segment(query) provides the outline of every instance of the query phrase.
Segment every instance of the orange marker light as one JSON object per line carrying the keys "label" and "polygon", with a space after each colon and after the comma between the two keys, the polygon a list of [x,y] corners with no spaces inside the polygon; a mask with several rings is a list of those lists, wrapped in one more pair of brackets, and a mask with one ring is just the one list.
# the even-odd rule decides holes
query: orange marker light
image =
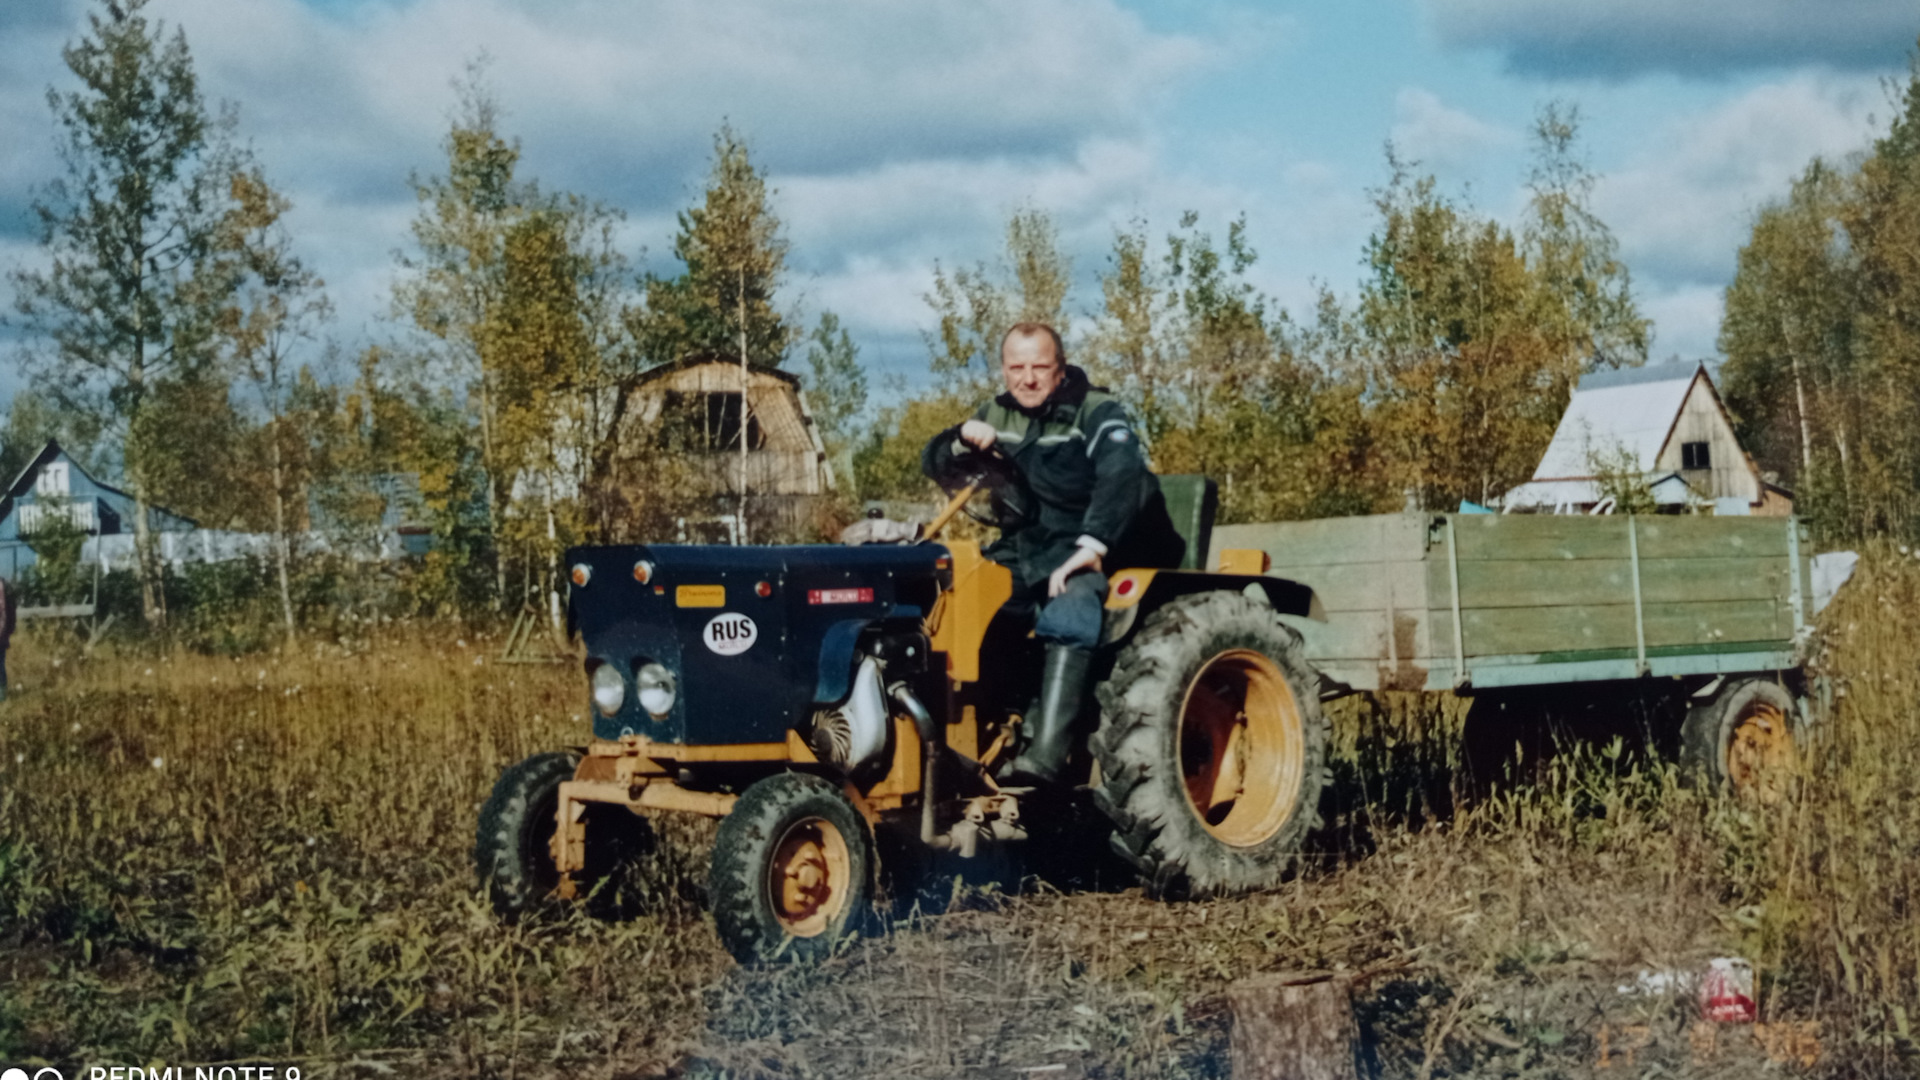
{"label": "orange marker light", "polygon": [[645,585],[651,581],[654,573],[654,568],[652,563],[646,560],[639,560],[634,565],[632,574],[635,581],[640,584]]}
{"label": "orange marker light", "polygon": [[591,579],[592,570],[588,564],[576,564],[571,568],[570,579],[574,586],[584,588]]}

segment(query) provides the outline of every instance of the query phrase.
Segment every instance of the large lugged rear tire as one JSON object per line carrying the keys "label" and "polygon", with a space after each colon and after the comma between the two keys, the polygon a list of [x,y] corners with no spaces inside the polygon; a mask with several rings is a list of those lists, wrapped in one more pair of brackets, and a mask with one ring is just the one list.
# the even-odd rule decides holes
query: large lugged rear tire
{"label": "large lugged rear tire", "polygon": [[1317,826],[1320,797],[1327,780],[1328,729],[1315,692],[1317,680],[1302,656],[1300,638],[1267,604],[1234,592],[1206,592],[1178,598],[1152,613],[1098,691],[1103,720],[1091,743],[1102,774],[1095,801],[1115,824],[1114,845],[1159,892],[1183,886],[1191,895],[1217,895],[1271,887],[1280,881],[1310,830]]}
{"label": "large lugged rear tire", "polygon": [[1778,683],[1761,677],[1728,682],[1709,702],[1689,708],[1681,732],[1682,763],[1698,771],[1711,784],[1731,791],[1736,796],[1771,804],[1783,798],[1789,790],[1806,732],[1801,711],[1792,694]]}
{"label": "large lugged rear tire", "polygon": [[573,777],[581,759],[572,751],[533,755],[503,770],[479,816],[474,855],[478,877],[498,915],[516,919],[547,897],[558,883],[558,871],[553,861],[550,844],[556,825],[558,787]]}
{"label": "large lugged rear tire", "polygon": [[873,898],[873,841],[866,824],[841,790],[820,777],[801,773],[779,773],[752,784],[719,825],[712,855],[710,886],[712,909],[721,942],[743,965],[776,959],[815,960],[830,955],[836,943],[869,916]]}

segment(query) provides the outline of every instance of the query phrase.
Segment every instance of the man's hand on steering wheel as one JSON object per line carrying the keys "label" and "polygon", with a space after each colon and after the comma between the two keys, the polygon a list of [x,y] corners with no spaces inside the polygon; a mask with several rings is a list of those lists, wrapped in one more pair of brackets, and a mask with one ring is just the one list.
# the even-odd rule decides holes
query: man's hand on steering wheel
{"label": "man's hand on steering wheel", "polygon": [[959,433],[960,440],[977,451],[988,451],[996,444],[998,435],[996,429],[986,422],[978,419],[969,419],[962,424]]}

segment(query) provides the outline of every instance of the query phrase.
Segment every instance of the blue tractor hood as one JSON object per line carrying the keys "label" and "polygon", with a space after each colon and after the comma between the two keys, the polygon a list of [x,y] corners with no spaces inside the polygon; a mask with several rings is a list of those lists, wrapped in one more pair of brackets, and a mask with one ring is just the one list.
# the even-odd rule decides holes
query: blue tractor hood
{"label": "blue tractor hood", "polygon": [[[611,716],[589,705],[595,737],[609,739],[635,733],[660,742],[700,745],[781,742],[790,728],[808,719],[821,696],[845,686],[852,641],[866,625],[889,621],[916,626],[950,579],[948,549],[934,543],[907,546],[763,546],[657,545],[588,546],[569,549],[568,625],[582,636],[589,670],[612,664],[626,682],[627,694]],[[639,704],[634,674],[651,662],[664,666],[675,678],[675,697],[668,712],[655,717]]]}

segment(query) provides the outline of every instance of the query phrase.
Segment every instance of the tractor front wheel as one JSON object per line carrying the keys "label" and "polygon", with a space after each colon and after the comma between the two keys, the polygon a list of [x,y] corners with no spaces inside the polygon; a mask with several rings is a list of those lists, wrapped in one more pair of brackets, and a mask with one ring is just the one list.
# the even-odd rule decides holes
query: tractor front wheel
{"label": "tractor front wheel", "polygon": [[1095,799],[1115,824],[1114,848],[1136,866],[1156,892],[1182,885],[1193,895],[1218,895],[1277,885],[1309,831],[1318,823],[1318,806],[1326,778],[1327,728],[1315,691],[1318,682],[1302,656],[1300,639],[1267,604],[1235,592],[1208,592],[1181,597],[1152,613],[1099,690],[1103,720],[1091,743],[1102,775]]}
{"label": "tractor front wheel", "polygon": [[508,919],[519,917],[549,895],[559,881],[550,846],[555,831],[559,786],[574,776],[580,757],[568,751],[533,755],[503,770],[483,808],[478,823],[474,856],[481,886],[486,890],[497,914]]}
{"label": "tractor front wheel", "polygon": [[710,889],[716,926],[723,945],[743,964],[779,959],[810,960],[829,956],[838,939],[855,930],[872,905],[873,845],[867,825],[843,793],[827,780],[803,773],[780,773],[760,780],[747,789],[719,826],[712,855]]}

